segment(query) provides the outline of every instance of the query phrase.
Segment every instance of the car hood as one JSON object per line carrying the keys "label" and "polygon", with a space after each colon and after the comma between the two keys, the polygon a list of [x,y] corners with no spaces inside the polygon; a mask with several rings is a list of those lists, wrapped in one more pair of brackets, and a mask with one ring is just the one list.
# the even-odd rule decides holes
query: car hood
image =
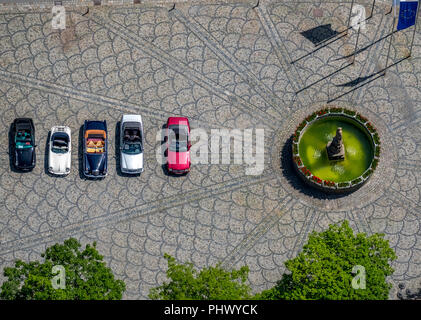
{"label": "car hood", "polygon": [[96,154],[94,155],[90,154],[86,154],[85,156],[86,158],[86,162],[87,166],[90,171],[94,171],[98,170],[99,172],[103,172],[105,167],[106,158],[106,154]]}
{"label": "car hood", "polygon": [[135,170],[136,169],[142,169],[143,167],[143,153],[137,154],[127,154],[122,152],[121,155],[121,165],[123,169]]}
{"label": "car hood", "polygon": [[24,149],[16,149],[16,154],[17,164],[20,166],[32,166],[34,153],[34,149],[32,148],[26,148]]}
{"label": "car hood", "polygon": [[66,168],[70,168],[71,162],[70,164],[71,160],[70,151],[65,154],[57,154],[53,152],[50,152],[49,163],[49,167],[52,168],[52,171],[58,173],[66,173]]}
{"label": "car hood", "polygon": [[190,153],[189,151],[185,152],[178,152],[168,151],[168,164],[169,168],[176,170],[184,170],[189,168],[190,166]]}

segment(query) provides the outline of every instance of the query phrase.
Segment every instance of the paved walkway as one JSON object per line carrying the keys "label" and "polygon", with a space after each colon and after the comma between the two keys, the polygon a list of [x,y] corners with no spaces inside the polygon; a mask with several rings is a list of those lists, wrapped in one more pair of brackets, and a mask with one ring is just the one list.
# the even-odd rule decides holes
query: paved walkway
{"label": "paved walkway", "polygon": [[[356,35],[353,31],[318,45],[313,44],[321,33],[305,38],[301,32],[329,23],[332,30],[341,31],[346,28],[349,6],[338,1],[260,1],[259,7],[252,9],[256,1],[227,2],[216,4],[201,2],[178,2],[175,8],[165,3],[155,6],[151,3],[129,6],[91,6],[88,13],[83,7],[67,7],[67,28],[60,32],[51,28],[50,8],[7,8],[0,15],[0,269],[12,264],[14,259],[37,259],[45,247],[72,236],[84,243],[97,241],[99,249],[117,276],[127,283],[126,299],[146,299],[149,289],[164,281],[166,266],[163,254],[167,252],[181,261],[191,261],[198,267],[213,265],[220,261],[227,267],[239,267],[246,264],[250,267],[250,284],[255,292],[271,287],[284,272],[284,262],[298,253],[310,232],[324,230],[329,224],[348,219],[356,232],[384,232],[398,256],[392,281],[416,283],[421,276],[420,188],[421,133],[420,129],[421,101],[421,36],[417,33],[412,57],[392,66],[383,78],[377,73],[384,67],[392,20],[385,5],[378,3],[360,38],[355,64],[351,65]],[[328,197],[304,188],[292,173],[289,164],[282,161],[288,154],[288,139],[302,117],[328,103],[360,110],[371,120],[380,132],[383,152],[379,167],[371,181],[360,190],[346,197]],[[156,135],[169,115],[189,116],[193,128],[265,129],[265,169],[260,176],[245,175],[245,165],[195,165],[187,177],[167,177],[155,159]],[[85,181],[79,176],[80,152],[74,143],[72,171],[67,178],[54,178],[44,172],[47,133],[53,125],[66,124],[72,128],[74,142],[78,141],[84,119],[107,119],[110,135],[110,174],[104,181]],[[122,113],[141,113],[144,119],[146,138],[146,170],[139,178],[130,178],[117,174],[115,127]],[[38,165],[32,173],[21,174],[10,171],[8,153],[8,129],[14,117],[33,117],[37,129]],[[395,34],[391,54],[391,64],[406,56],[412,29]],[[359,2],[370,16],[371,2]]]}

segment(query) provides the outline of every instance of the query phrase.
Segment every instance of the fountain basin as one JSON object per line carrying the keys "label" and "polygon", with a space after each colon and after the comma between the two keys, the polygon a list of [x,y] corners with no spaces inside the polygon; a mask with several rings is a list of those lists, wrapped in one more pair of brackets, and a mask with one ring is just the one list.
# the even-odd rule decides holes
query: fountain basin
{"label": "fountain basin", "polygon": [[[341,108],[325,108],[307,117],[299,126],[294,135],[292,147],[294,166],[300,177],[308,184],[328,193],[344,193],[354,191],[366,183],[376,168],[379,160],[380,150],[380,142],[379,137],[375,129],[367,119],[354,111]],[[345,148],[345,159],[338,161],[329,160],[326,149],[327,143],[332,140],[338,127],[342,127],[343,135],[343,141]]]}

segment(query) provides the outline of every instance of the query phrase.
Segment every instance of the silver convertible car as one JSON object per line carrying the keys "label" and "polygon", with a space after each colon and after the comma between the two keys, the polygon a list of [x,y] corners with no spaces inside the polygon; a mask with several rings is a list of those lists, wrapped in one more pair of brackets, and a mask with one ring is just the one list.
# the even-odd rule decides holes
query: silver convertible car
{"label": "silver convertible car", "polygon": [[120,160],[121,172],[128,174],[138,174],[144,171],[143,151],[144,139],[142,117],[139,115],[123,115],[120,125]]}

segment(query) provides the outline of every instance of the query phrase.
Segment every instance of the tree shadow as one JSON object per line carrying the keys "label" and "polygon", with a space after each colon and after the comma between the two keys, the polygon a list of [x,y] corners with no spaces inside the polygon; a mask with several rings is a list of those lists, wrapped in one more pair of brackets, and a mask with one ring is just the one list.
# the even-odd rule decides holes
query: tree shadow
{"label": "tree shadow", "polygon": [[8,136],[9,145],[8,146],[9,164],[10,170],[13,172],[17,173],[21,173],[22,171],[16,169],[13,162],[14,162],[14,158],[13,153],[14,151],[12,146],[14,142],[13,131],[13,123],[11,123],[9,127]]}
{"label": "tree shadow", "polygon": [[302,35],[316,46],[336,36],[341,33],[336,31],[331,28],[331,24],[327,24],[319,26],[318,26],[314,28],[301,32],[301,36]]}
{"label": "tree shadow", "polygon": [[330,74],[325,76],[305,87],[296,91],[296,94],[300,93],[305,90],[324,80],[338,73],[343,70],[352,65],[352,63],[349,63],[336,70]]}
{"label": "tree shadow", "polygon": [[62,175],[55,175],[49,172],[48,167],[49,169],[49,153],[51,134],[51,130],[50,130],[47,135],[47,137],[44,150],[44,173],[50,177],[57,178],[65,178],[69,175],[68,174]]}
{"label": "tree shadow", "polygon": [[[341,94],[338,96],[334,98],[328,100],[327,103],[331,103],[343,97],[348,94],[353,92],[362,87],[386,75],[386,71],[390,68],[409,58],[409,56],[407,56],[382,69],[382,70],[375,72],[368,76],[364,77],[360,77],[353,80],[347,83],[339,85],[335,85],[338,87],[353,87],[353,88],[346,92]],[[368,79],[371,79],[363,83],[361,82],[363,82]],[[362,83],[362,84],[356,87],[359,83]]]}
{"label": "tree shadow", "polygon": [[[9,144],[8,146],[9,164],[10,170],[15,173],[23,173],[32,172],[33,170],[34,169],[25,170],[21,170],[16,168],[14,164],[14,147],[13,149],[14,141],[14,127],[12,122],[9,127],[8,136],[8,140]],[[36,147],[35,150],[34,152],[36,152]]]}
{"label": "tree shadow", "polygon": [[49,156],[48,158],[49,152],[49,144],[51,136],[51,131],[49,131],[47,135],[47,137],[44,150],[44,173],[51,177],[56,177],[50,173],[48,169],[49,165]]}
{"label": "tree shadow", "polygon": [[368,49],[379,42],[380,42],[385,39],[389,37],[394,33],[398,31],[395,30],[393,31],[387,35],[382,37],[366,46],[360,49],[359,49],[354,53],[352,53],[348,55],[332,60],[333,61],[337,61],[342,59],[346,59],[358,54]]}
{"label": "tree shadow", "polygon": [[121,121],[118,121],[115,128],[115,140],[114,144],[115,150],[115,154],[114,159],[115,157],[115,162],[116,172],[118,176],[131,178],[129,177],[138,177],[142,174],[140,173],[132,174],[128,174],[121,171],[121,156],[120,143],[121,125]]}
{"label": "tree shadow", "polygon": [[167,139],[166,133],[167,125],[166,123],[162,125],[161,130],[160,149],[161,147],[161,167],[164,174],[164,175],[169,176],[175,176],[172,174],[168,171],[167,162],[167,157],[168,151],[166,147],[165,146]]}
{"label": "tree shadow", "polygon": [[293,136],[291,135],[286,142],[285,142],[281,151],[281,166],[282,172],[284,176],[293,188],[306,195],[318,199],[323,200],[327,199],[327,200],[343,198],[353,192],[349,192],[341,194],[331,194],[325,193],[319,190],[308,185],[300,178],[293,165],[292,152],[292,146]]}
{"label": "tree shadow", "polygon": [[345,83],[338,85],[334,85],[337,87],[352,87],[357,85],[375,76],[377,74],[373,74],[368,76],[363,77],[359,77],[353,80],[346,83]]}

